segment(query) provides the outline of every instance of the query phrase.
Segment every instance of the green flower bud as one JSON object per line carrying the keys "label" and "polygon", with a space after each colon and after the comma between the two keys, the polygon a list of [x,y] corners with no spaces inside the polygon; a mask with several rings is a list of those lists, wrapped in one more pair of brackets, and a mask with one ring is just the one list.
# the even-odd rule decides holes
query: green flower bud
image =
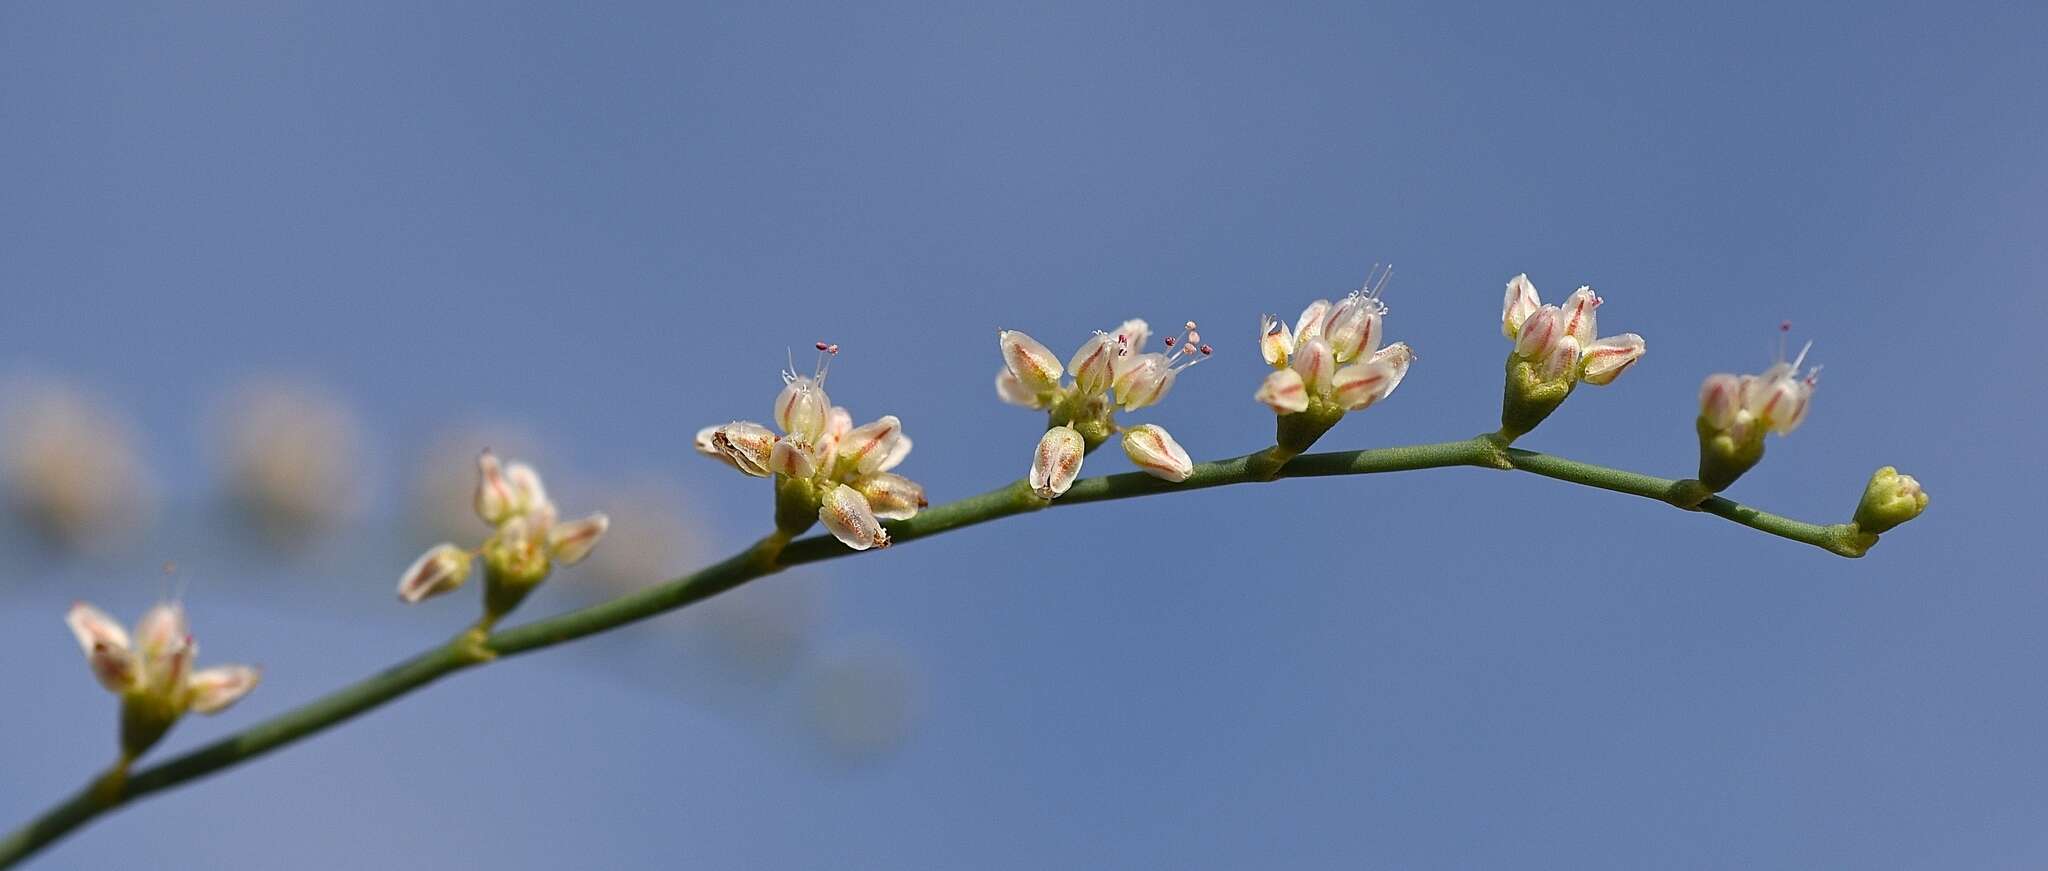
{"label": "green flower bud", "polygon": [[1699,480],[1711,492],[1718,492],[1728,487],[1760,461],[1764,453],[1764,431],[1761,427],[1744,426],[1721,428],[1708,415],[1703,415],[1695,422],[1700,444]]}
{"label": "green flower bud", "polygon": [[1854,514],[1854,522],[1861,531],[1872,534],[1881,534],[1916,517],[1924,511],[1928,503],[1928,496],[1912,476],[1899,474],[1894,467],[1887,466],[1876,471],[1871,478]]}

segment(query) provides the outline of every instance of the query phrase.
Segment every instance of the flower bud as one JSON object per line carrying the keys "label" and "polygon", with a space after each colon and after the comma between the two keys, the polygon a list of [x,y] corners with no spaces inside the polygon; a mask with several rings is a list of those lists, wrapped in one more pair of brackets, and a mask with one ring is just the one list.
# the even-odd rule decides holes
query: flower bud
{"label": "flower bud", "polygon": [[1379,348],[1384,307],[1379,299],[1355,294],[1335,306],[1324,334],[1338,363],[1347,363],[1361,356],[1369,356]]}
{"label": "flower bud", "polygon": [[797,441],[808,444],[819,439],[827,423],[831,405],[820,381],[810,377],[785,374],[789,381],[775,400],[774,419],[779,427]]}
{"label": "flower bud", "polygon": [[407,603],[416,603],[430,597],[455,590],[466,582],[472,567],[472,555],[453,544],[445,543],[431,548],[413,563],[401,577],[397,590],[398,598]]}
{"label": "flower bud", "polygon": [[900,475],[884,472],[865,477],[858,482],[858,490],[866,499],[876,516],[883,519],[896,520],[909,519],[928,504],[922,485]]}
{"label": "flower bud", "polygon": [[581,519],[556,525],[549,530],[547,548],[553,561],[563,565],[572,565],[581,561],[595,546],[608,529],[610,520],[606,514],[600,512],[591,514]]}
{"label": "flower bud", "polygon": [[1294,336],[1286,325],[1273,315],[1262,315],[1260,330],[1260,350],[1263,358],[1268,365],[1278,368],[1287,366],[1294,344]]}
{"label": "flower bud", "polygon": [[1193,472],[1193,463],[1189,456],[1164,428],[1146,423],[1132,428],[1123,433],[1122,445],[1127,456],[1140,468],[1156,477],[1175,482],[1185,481]]}
{"label": "flower bud", "polygon": [[1586,347],[1583,357],[1582,379],[1597,386],[1609,384],[1624,371],[1640,359],[1645,351],[1645,343],[1642,337],[1633,333],[1625,333],[1617,336],[1599,339]]}
{"label": "flower bud", "polygon": [[771,451],[768,465],[772,473],[793,478],[810,478],[817,470],[811,451],[787,439],[777,441]]}
{"label": "flower bud", "polygon": [[831,533],[846,546],[855,550],[864,550],[874,547],[885,547],[890,543],[887,531],[882,527],[866,498],[858,491],[844,484],[838,484],[826,493],[820,504],[818,516]]}
{"label": "flower bud", "polygon": [[1539,294],[1525,274],[1519,274],[1508,282],[1503,305],[1502,322],[1503,336],[1515,338],[1526,320],[1541,307]]}
{"label": "flower bud", "polygon": [[768,477],[771,473],[770,462],[771,454],[777,439],[774,433],[766,427],[752,422],[737,421],[718,428],[713,435],[714,444],[734,466],[744,473],[756,477]]}
{"label": "flower bud", "polygon": [[493,452],[485,450],[478,457],[479,480],[473,499],[473,506],[478,516],[486,523],[494,526],[515,513],[515,494],[506,478],[502,464]]}
{"label": "flower bud", "polygon": [[1327,341],[1319,335],[1298,346],[1292,368],[1299,373],[1306,388],[1311,394],[1322,394],[1327,392],[1336,368],[1335,354]]}
{"label": "flower bud", "polygon": [[1010,371],[1026,389],[1037,395],[1058,389],[1063,370],[1058,360],[1046,346],[1021,331],[1000,330],[999,343],[1003,358]]}
{"label": "flower bud", "polygon": [[1074,378],[1076,387],[1081,393],[1088,394],[1100,393],[1110,387],[1114,379],[1114,361],[1119,355],[1119,344],[1112,335],[1098,332],[1084,342],[1069,361],[1067,368]]}
{"label": "flower bud", "polygon": [[241,665],[232,665],[203,669],[192,674],[188,682],[191,709],[198,713],[211,715],[226,709],[256,687],[260,681],[261,673],[257,668]]}
{"label": "flower bud", "polygon": [[1284,415],[1302,412],[1308,407],[1308,393],[1300,374],[1291,367],[1271,372],[1264,380],[1254,396],[1255,400],[1273,409],[1276,413]]}
{"label": "flower bud", "polygon": [[1912,476],[1899,474],[1894,467],[1886,466],[1873,474],[1854,514],[1854,523],[1863,533],[1881,534],[1920,515],[1928,505],[1928,496]]}
{"label": "flower bud", "polygon": [[1056,426],[1047,430],[1035,451],[1028,482],[1033,492],[1041,498],[1050,500],[1066,492],[1078,475],[1085,453],[1085,441],[1079,432],[1069,426]]}

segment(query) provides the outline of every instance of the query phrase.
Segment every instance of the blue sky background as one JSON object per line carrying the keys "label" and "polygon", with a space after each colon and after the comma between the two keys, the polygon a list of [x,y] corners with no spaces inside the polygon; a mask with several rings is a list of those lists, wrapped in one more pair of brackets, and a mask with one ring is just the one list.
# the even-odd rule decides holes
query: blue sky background
{"label": "blue sky background", "polygon": [[[15,547],[0,574],[0,818],[10,823],[78,785],[111,754],[113,714],[59,621],[80,596],[132,617],[160,592],[159,563],[178,560],[206,661],[261,661],[267,683],[233,712],[182,723],[160,754],[241,728],[439,640],[472,616],[471,592],[402,610],[390,587],[427,534],[402,523],[421,446],[464,420],[510,421],[530,432],[567,511],[601,507],[598,480],[655,485],[701,523],[709,557],[767,529],[767,488],[689,453],[698,426],[766,414],[788,346],[840,342],[831,395],[861,417],[897,413],[918,445],[904,469],[943,501],[1020,476],[1040,421],[992,397],[996,327],[1025,329],[1061,351],[1127,317],[1200,321],[1220,353],[1147,414],[1205,459],[1267,445],[1272,415],[1254,403],[1256,317],[1353,288],[1375,260],[1396,263],[1386,332],[1421,354],[1401,393],[1326,437],[1338,449],[1462,437],[1493,427],[1500,385],[1499,289],[1522,270],[1553,298],[1587,282],[1604,293],[1603,328],[1646,335],[1649,356],[1612,388],[1582,391],[1525,445],[1666,476],[1692,470],[1695,388],[1707,372],[1760,370],[1783,318],[1828,366],[1811,419],[1730,494],[1804,519],[1845,520],[1872,469],[1894,463],[1926,484],[1934,508],[1859,562],[1617,495],[1473,469],[1301,482],[1050,511],[774,579],[764,601],[800,611],[796,653],[736,668],[687,616],[464,675],[329,734],[104,820],[43,856],[44,867],[625,867],[2036,868],[2048,863],[2048,696],[2041,688],[2048,595],[2034,545],[2041,518],[2048,167],[2038,4],[1809,4],[830,4],[6,4],[0,20],[0,369],[69,381],[125,414],[158,484],[157,522],[137,544],[79,561]],[[296,377],[347,399],[361,418],[368,507],[314,557],[233,546],[206,512],[220,489],[206,410],[250,376]],[[859,662],[910,723],[901,741],[867,753],[836,752],[808,725],[819,675]],[[520,614],[530,619],[579,602],[574,570]],[[1111,451],[1087,472],[1128,469]]]}

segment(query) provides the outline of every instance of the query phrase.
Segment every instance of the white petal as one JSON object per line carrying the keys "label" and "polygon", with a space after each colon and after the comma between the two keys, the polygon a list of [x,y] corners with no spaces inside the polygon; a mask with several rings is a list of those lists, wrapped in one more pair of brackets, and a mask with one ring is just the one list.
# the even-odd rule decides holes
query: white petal
{"label": "white petal", "polygon": [[1513,339],[1527,318],[1541,307],[1540,298],[1533,284],[1525,274],[1518,274],[1507,284],[1503,307],[1502,322],[1503,335]]}
{"label": "white petal", "polygon": [[487,449],[478,456],[478,483],[473,498],[473,506],[476,513],[485,523],[495,525],[514,512],[515,495],[510,484],[506,479],[502,463],[494,453]]}
{"label": "white petal", "polygon": [[769,462],[769,468],[773,473],[793,478],[807,479],[813,476],[816,470],[811,451],[787,439],[782,439],[777,442],[771,451]]}
{"label": "white petal", "polygon": [[821,502],[819,510],[819,519],[835,537],[848,547],[857,550],[886,546],[889,542],[887,534],[864,496],[849,486],[841,484],[829,491]]}
{"label": "white petal", "polygon": [[1593,343],[1597,334],[1596,327],[1597,320],[1596,311],[1602,300],[1587,286],[1580,288],[1569,297],[1561,308],[1563,315],[1563,329],[1565,334],[1577,340],[1582,350]]}
{"label": "white petal", "polygon": [[1063,371],[1059,361],[1046,346],[1021,331],[1003,330],[999,332],[999,344],[1006,366],[1025,387],[1036,393],[1049,391],[1058,387]]}
{"label": "white petal", "polygon": [[1583,379],[1589,384],[1602,385],[1610,383],[1624,371],[1638,361],[1644,353],[1646,346],[1642,337],[1631,332],[1594,341],[1584,352]]}
{"label": "white petal", "polygon": [[227,665],[200,670],[190,676],[187,683],[191,696],[191,709],[202,714],[214,714],[229,707],[256,687],[261,677],[260,671],[254,667],[238,665]]}
{"label": "white petal", "polygon": [[1335,354],[1328,342],[1320,337],[1314,337],[1299,347],[1291,367],[1299,374],[1308,391],[1317,394],[1326,392],[1336,368]]}
{"label": "white petal", "polygon": [[594,513],[583,518],[556,526],[549,533],[548,548],[553,561],[563,565],[572,565],[582,560],[593,549],[609,527],[609,517],[603,513]]}
{"label": "white petal", "polygon": [[411,565],[401,577],[397,590],[398,597],[407,604],[416,603],[430,597],[455,590],[465,583],[470,574],[473,556],[452,543],[443,543],[428,550]]}
{"label": "white petal", "polygon": [[1712,429],[1726,431],[1735,424],[1738,413],[1742,410],[1742,380],[1733,374],[1719,373],[1707,377],[1703,382],[1700,393],[1700,415]]}
{"label": "white petal", "polygon": [[995,384],[998,397],[1005,403],[1028,408],[1040,408],[1044,406],[1036,392],[1027,387],[1007,367],[998,372]]}
{"label": "white petal", "polygon": [[902,476],[884,472],[864,478],[858,482],[858,489],[866,499],[876,516],[883,519],[900,520],[910,518],[928,504],[922,486],[911,480]]}
{"label": "white petal", "polygon": [[117,622],[100,610],[80,601],[74,604],[66,616],[66,621],[88,659],[89,665],[102,686],[111,691],[122,692],[134,686],[139,673],[139,663],[127,633]]}
{"label": "white petal", "polygon": [[1281,414],[1299,413],[1308,407],[1308,394],[1300,374],[1291,368],[1277,370],[1269,374],[1255,393],[1254,399]]}
{"label": "white petal", "polygon": [[1380,349],[1371,356],[1370,362],[1388,364],[1392,370],[1392,378],[1382,389],[1378,398],[1383,400],[1391,395],[1405,377],[1416,356],[1412,349],[1404,342],[1398,342]]}
{"label": "white petal", "polygon": [[1301,345],[1310,339],[1322,336],[1332,307],[1328,300],[1318,299],[1307,306],[1298,319],[1294,329],[1295,344],[1298,352]]}
{"label": "white petal", "polygon": [[1193,472],[1193,463],[1188,454],[1163,427],[1147,424],[1127,429],[1122,437],[1121,443],[1128,457],[1140,468],[1156,477],[1175,482],[1185,481]]}
{"label": "white petal", "polygon": [[1085,440],[1076,430],[1067,426],[1057,426],[1047,430],[1034,452],[1034,459],[1029,472],[1029,486],[1040,498],[1052,499],[1066,492],[1078,475],[1085,455]]}

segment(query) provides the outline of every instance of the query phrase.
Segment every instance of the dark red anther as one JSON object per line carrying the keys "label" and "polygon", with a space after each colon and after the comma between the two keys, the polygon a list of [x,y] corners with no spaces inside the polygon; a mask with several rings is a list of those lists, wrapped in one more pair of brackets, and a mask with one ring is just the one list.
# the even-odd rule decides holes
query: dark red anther
{"label": "dark red anther", "polygon": [[1213,347],[1208,344],[1203,344],[1198,350],[1205,356],[1211,355],[1213,352]]}
{"label": "dark red anther", "polygon": [[1177,339],[1173,337],[1166,337],[1164,341],[1165,346],[1169,348],[1173,347],[1177,343]]}

